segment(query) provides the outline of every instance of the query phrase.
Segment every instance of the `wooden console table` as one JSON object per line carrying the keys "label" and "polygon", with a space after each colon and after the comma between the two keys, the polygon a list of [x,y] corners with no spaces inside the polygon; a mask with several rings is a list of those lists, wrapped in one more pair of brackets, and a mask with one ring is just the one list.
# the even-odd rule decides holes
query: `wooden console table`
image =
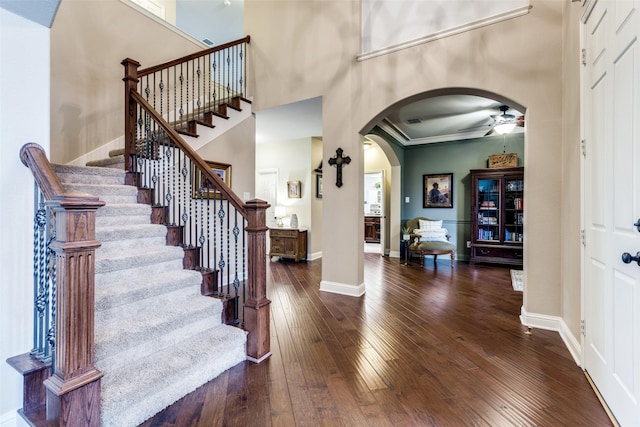
{"label": "wooden console table", "polygon": [[307,229],[276,228],[269,228],[270,242],[270,257],[277,256],[287,258],[291,258],[298,262],[302,259],[307,259]]}

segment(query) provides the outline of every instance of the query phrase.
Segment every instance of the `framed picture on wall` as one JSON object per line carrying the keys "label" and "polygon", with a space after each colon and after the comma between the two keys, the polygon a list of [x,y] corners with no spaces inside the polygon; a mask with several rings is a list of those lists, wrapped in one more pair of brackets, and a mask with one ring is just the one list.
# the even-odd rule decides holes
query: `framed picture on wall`
{"label": "framed picture on wall", "polygon": [[316,198],[322,198],[323,192],[323,178],[322,174],[317,174],[316,177]]}
{"label": "framed picture on wall", "polygon": [[287,185],[288,198],[301,198],[301,182],[299,181],[289,181],[288,180]]}
{"label": "framed picture on wall", "polygon": [[423,175],[423,208],[453,208],[453,173],[447,173],[445,174],[427,174]]}
{"label": "framed picture on wall", "polygon": [[[192,184],[193,192],[192,198],[221,198],[222,194],[214,187],[213,183],[208,180],[200,171],[199,173],[194,165],[192,172],[193,182]],[[231,166],[232,165],[218,162],[206,161],[207,164],[211,172],[217,175],[227,186],[231,187]]]}

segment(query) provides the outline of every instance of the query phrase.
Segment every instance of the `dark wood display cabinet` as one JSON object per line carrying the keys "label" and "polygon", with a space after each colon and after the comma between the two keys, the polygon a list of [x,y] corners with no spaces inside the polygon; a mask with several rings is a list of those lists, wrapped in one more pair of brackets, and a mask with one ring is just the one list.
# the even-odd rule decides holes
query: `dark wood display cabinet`
{"label": "dark wood display cabinet", "polygon": [[364,230],[365,242],[370,243],[380,243],[380,224],[381,218],[378,216],[365,216],[364,225]]}
{"label": "dark wood display cabinet", "polygon": [[307,258],[307,230],[305,229],[277,228],[269,228],[270,244],[270,257],[277,256],[285,258],[293,258],[296,262]]}
{"label": "dark wood display cabinet", "polygon": [[486,263],[522,266],[523,260],[524,218],[523,214],[524,196],[524,167],[519,167],[507,168],[471,170],[472,191],[471,216],[471,248],[470,263]]}

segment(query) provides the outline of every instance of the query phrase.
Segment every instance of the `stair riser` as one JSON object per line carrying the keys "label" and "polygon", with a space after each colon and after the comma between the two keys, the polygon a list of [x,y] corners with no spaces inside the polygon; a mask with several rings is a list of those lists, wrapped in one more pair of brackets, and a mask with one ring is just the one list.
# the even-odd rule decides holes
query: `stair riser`
{"label": "stair riser", "polygon": [[[246,359],[245,349],[246,339],[244,332],[236,328],[222,326],[211,331],[196,335],[174,346],[181,349],[168,354],[154,355],[140,359],[135,363],[118,370],[111,376],[105,376],[102,380],[103,413],[117,413],[119,417],[110,424],[103,418],[101,427],[135,426],[155,413],[152,409],[140,419],[141,414],[135,412],[140,408],[164,408],[193,390],[192,385],[196,383],[203,384],[218,376],[223,372]],[[117,395],[112,394],[114,384],[126,384],[117,390]],[[143,367],[151,368],[154,372],[152,376],[145,373]],[[136,404],[132,405],[133,400]]]}
{"label": "stair riser", "polygon": [[108,365],[107,371],[112,372],[117,369],[122,369],[138,359],[157,354],[165,348],[169,347],[182,340],[186,336],[206,330],[212,326],[212,322],[215,317],[215,312],[212,316],[208,316],[183,327],[175,329],[161,336],[156,340],[146,340],[142,341],[137,346],[122,350],[117,353],[110,354],[108,349],[101,349],[99,354],[96,347],[96,360],[100,361],[96,369],[103,370],[100,368]]}
{"label": "stair riser", "polygon": [[[131,240],[156,237],[161,238],[166,238],[167,230],[164,226],[157,224],[146,224],[142,225],[130,225],[119,227],[105,227],[96,229],[96,238],[102,242],[108,242],[116,240]],[[161,247],[165,245],[164,241],[157,246]]]}
{"label": "stair riser", "polygon": [[110,319],[117,318],[127,318],[131,317],[132,313],[150,311],[151,313],[145,317],[148,318],[154,314],[153,310],[158,308],[158,304],[163,302],[169,305],[178,301],[183,301],[196,297],[200,298],[199,290],[197,286],[189,286],[158,294],[150,291],[146,298],[126,304],[121,305],[104,309],[99,309],[96,305],[95,318],[96,322],[109,322]]}
{"label": "stair riser", "polygon": [[137,197],[138,191],[136,187],[121,185],[109,185],[111,186],[92,184],[65,184],[66,191],[73,190],[95,195],[102,198],[102,197],[115,196]]}
{"label": "stair riser", "polygon": [[[212,325],[221,324],[221,312],[214,309],[215,302],[212,298],[209,305],[193,308],[189,307],[181,313],[172,312],[163,314],[163,317],[150,315],[144,320],[139,316],[133,319],[121,316],[122,322],[108,322],[105,329],[97,325],[105,323],[96,321],[96,354],[96,360],[107,355],[112,355],[120,352],[132,345],[136,345],[147,340],[156,340],[149,337],[159,337],[177,328],[185,327],[193,322],[208,318]],[[198,298],[207,298],[200,295]],[[211,317],[216,314],[216,318]]]}
{"label": "stair riser", "polygon": [[107,310],[121,305],[128,304],[147,298],[151,295],[158,295],[163,293],[170,292],[186,287],[198,286],[202,276],[200,273],[184,270],[151,276],[147,276],[147,281],[137,283],[135,287],[130,284],[112,283],[107,284],[96,287],[95,294],[95,301],[96,311]]}
{"label": "stair riser", "polygon": [[94,184],[98,185],[102,184],[109,185],[124,185],[124,175],[112,176],[90,175],[84,175],[66,174],[58,174],[58,177],[63,185],[76,184],[80,183],[89,184]]}
{"label": "stair riser", "polygon": [[108,253],[118,252],[147,247],[152,247],[157,246],[166,242],[166,237],[160,237],[140,238],[134,239],[110,241],[101,240],[102,245],[96,252],[96,261],[99,256],[104,257]]}
{"label": "stair riser", "polygon": [[141,267],[113,271],[106,273],[96,274],[95,281],[97,286],[98,286],[112,282],[123,282],[127,281],[132,282],[136,280],[137,275],[151,275],[178,269],[182,269],[183,261],[179,259],[177,260],[167,261]]}
{"label": "stair riser", "polygon": [[98,230],[104,227],[109,227],[121,224],[125,221],[130,225],[144,225],[149,224],[149,216],[143,216],[112,216],[96,217],[96,229]]}
{"label": "stair riser", "polygon": [[[158,263],[168,262],[183,259],[183,250],[179,247],[170,247],[166,246],[159,250],[149,250],[152,248],[145,248],[142,250],[128,251],[121,254],[107,253],[103,254],[97,249],[96,254],[95,270],[96,274],[109,273],[115,271],[126,269],[133,269],[140,268]],[[108,257],[104,257],[101,255],[108,255]]]}

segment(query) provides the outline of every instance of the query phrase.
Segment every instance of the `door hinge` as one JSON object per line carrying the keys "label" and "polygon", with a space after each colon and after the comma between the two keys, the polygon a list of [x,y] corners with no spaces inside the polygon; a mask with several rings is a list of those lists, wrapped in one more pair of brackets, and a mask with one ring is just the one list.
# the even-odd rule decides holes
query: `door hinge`
{"label": "door hinge", "polygon": [[581,149],[583,157],[586,157],[586,140],[584,139],[582,139],[580,143],[581,145]]}
{"label": "door hinge", "polygon": [[581,320],[580,324],[580,328],[581,334],[582,336],[586,336],[586,324],[585,320]]}
{"label": "door hinge", "polygon": [[586,234],[584,229],[583,228],[580,232],[580,234],[581,244],[584,246],[582,247],[586,247]]}
{"label": "door hinge", "polygon": [[584,48],[582,49],[581,50],[581,63],[584,67],[585,66],[587,65],[587,61],[586,56],[587,56],[586,49]]}

